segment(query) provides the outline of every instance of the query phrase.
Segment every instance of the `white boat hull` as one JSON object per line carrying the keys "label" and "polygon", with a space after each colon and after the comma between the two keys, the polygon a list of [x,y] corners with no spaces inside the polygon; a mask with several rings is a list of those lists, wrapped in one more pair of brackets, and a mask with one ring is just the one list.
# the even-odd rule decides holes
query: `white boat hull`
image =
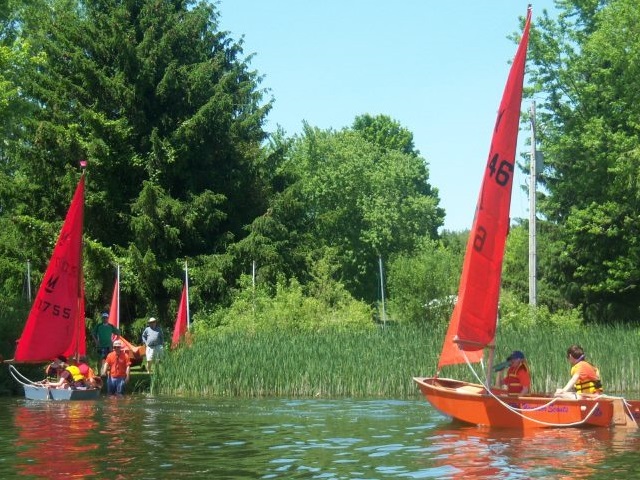
{"label": "white boat hull", "polygon": [[24,385],[25,399],[32,400],[42,400],[65,401],[88,400],[94,400],[98,398],[100,394],[100,390],[95,388],[83,389],[59,389],[36,385]]}

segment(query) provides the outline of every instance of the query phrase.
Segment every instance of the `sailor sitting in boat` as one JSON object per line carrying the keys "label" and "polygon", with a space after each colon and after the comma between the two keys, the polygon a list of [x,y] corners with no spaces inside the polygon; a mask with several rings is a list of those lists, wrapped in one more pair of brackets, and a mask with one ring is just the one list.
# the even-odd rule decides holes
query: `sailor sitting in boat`
{"label": "sailor sitting in boat", "polygon": [[570,370],[571,378],[565,386],[561,389],[556,389],[555,396],[576,398],[585,394],[593,394],[598,395],[603,393],[603,388],[598,368],[586,361],[584,350],[578,345],[572,345],[567,350],[567,358],[572,365]]}
{"label": "sailor sitting in boat", "polygon": [[61,364],[64,368],[60,374],[58,381],[52,382],[47,381],[45,385],[50,388],[86,388],[84,375],[81,373],[76,361],[73,358],[70,365],[63,363]]}
{"label": "sailor sitting in boat", "polygon": [[[495,367],[499,371],[497,381],[498,385],[506,387],[508,394],[515,395],[526,394],[530,392],[531,381],[530,377],[529,368],[524,355],[522,351],[513,351],[509,356],[505,362]],[[507,366],[506,375],[504,374],[504,370]]]}
{"label": "sailor sitting in boat", "polygon": [[52,362],[45,367],[46,380],[51,382],[59,380],[61,374],[64,370],[66,366],[67,358],[63,355],[58,355]]}

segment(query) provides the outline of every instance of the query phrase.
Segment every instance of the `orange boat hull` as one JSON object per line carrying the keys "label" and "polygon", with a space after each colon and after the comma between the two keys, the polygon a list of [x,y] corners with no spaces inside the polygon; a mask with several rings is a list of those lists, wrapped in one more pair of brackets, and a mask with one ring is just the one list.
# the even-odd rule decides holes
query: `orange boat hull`
{"label": "orange boat hull", "polygon": [[451,379],[423,377],[414,379],[427,400],[437,409],[444,414],[462,422],[482,426],[519,429],[565,427],[608,427],[613,424],[614,414],[614,400],[609,398],[563,399],[545,395],[532,395],[512,396],[498,390],[489,395],[481,385]]}

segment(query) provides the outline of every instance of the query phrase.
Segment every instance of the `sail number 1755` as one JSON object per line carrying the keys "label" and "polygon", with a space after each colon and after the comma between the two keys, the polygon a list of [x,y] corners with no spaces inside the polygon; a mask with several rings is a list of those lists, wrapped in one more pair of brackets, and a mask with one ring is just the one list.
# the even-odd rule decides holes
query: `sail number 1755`
{"label": "sail number 1755", "polygon": [[59,305],[46,301],[47,300],[37,299],[36,306],[40,311],[45,312],[49,311],[51,315],[56,316],[56,317],[60,316],[65,319],[69,319],[71,316],[71,308],[67,307],[63,307]]}

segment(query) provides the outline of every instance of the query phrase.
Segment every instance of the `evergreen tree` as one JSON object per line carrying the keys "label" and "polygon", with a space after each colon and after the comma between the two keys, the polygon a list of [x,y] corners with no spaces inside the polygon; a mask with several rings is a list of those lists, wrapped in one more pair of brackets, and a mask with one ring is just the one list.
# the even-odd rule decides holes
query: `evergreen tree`
{"label": "evergreen tree", "polygon": [[32,236],[26,234],[39,220],[60,225],[77,178],[78,160],[89,160],[85,222],[88,293],[94,308],[99,309],[108,301],[113,280],[113,263],[124,261],[123,275],[127,280],[129,301],[134,307],[130,316],[163,315],[170,299],[179,295],[179,280],[184,257],[194,258],[194,269],[214,267],[210,256],[223,253],[228,242],[243,235],[242,227],[265,209],[264,190],[255,165],[265,135],[262,125],[271,103],[262,103],[264,92],[258,88],[260,76],[249,68],[241,45],[219,29],[217,8],[207,1],[147,0],[124,2],[117,0],[42,0],[25,12],[22,32],[34,51],[44,56],[46,61],[26,74],[20,87],[35,112],[22,120],[23,130],[13,144],[19,191],[21,219],[16,230],[25,235],[24,249],[39,252],[37,266],[42,269],[50,249],[44,248],[55,228]]}

